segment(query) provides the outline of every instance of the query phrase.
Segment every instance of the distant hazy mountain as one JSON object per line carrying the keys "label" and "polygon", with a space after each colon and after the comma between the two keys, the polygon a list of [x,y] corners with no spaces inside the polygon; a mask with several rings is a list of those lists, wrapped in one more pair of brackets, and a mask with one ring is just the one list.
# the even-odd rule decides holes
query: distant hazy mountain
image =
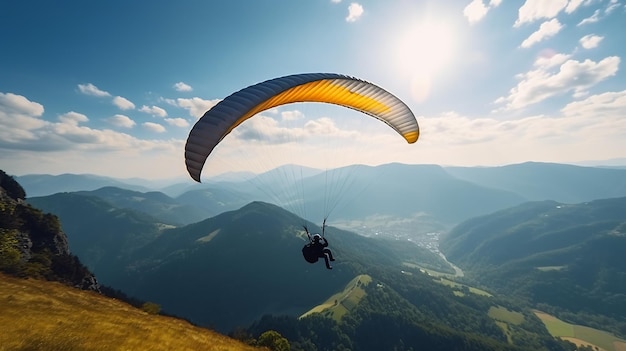
{"label": "distant hazy mountain", "polygon": [[188,192],[208,188],[214,189],[223,187],[242,191],[249,191],[255,193],[259,186],[264,186],[279,181],[289,175],[290,178],[295,178],[296,173],[299,180],[322,172],[322,170],[298,165],[284,165],[263,173],[257,174],[250,172],[228,172],[212,177],[204,178],[201,183],[196,183],[189,178],[179,182],[171,182],[168,185],[157,188],[162,192],[172,197],[177,197]]}
{"label": "distant hazy mountain", "polygon": [[[419,213],[428,213],[443,223],[456,223],[474,216],[489,213],[493,211],[518,204],[524,201],[522,197],[514,193],[479,185],[450,176],[438,165],[420,165],[388,164],[376,167],[362,166],[351,166],[351,172],[355,174],[348,189],[344,197],[346,202],[340,204],[333,216],[339,218],[361,218],[365,216],[377,214],[390,214],[400,217],[406,217]],[[322,207],[324,183],[323,175],[319,175],[306,180],[310,187],[309,194],[320,194],[310,202]]]}
{"label": "distant hazy mountain", "polygon": [[445,167],[446,172],[455,177],[469,181],[473,183],[492,188],[505,190],[518,194],[531,201],[550,200],[567,203],[576,203],[598,199],[626,196],[626,169],[597,167],[587,167],[561,164],[530,162],[519,164],[497,167]]}
{"label": "distant hazy mountain", "polygon": [[79,257],[83,263],[89,267],[104,284],[111,285],[113,272],[120,270],[123,265],[121,261],[126,255],[154,240],[167,226],[157,219],[146,214],[129,209],[119,209],[97,196],[77,193],[60,193],[49,196],[29,198],[28,202],[34,206],[43,210],[57,215],[67,235],[71,252]]}
{"label": "distant hazy mountain", "polygon": [[191,208],[195,208],[203,213],[203,218],[196,220],[196,222],[216,215],[231,210],[237,209],[254,200],[256,196],[242,191],[236,187],[229,187],[210,184],[195,190],[190,190],[180,195],[175,198],[177,202]]}
{"label": "distant hazy mountain", "polygon": [[174,225],[182,225],[197,222],[215,214],[215,211],[208,211],[201,207],[187,204],[172,198],[160,192],[155,191],[147,192],[140,192],[123,189],[115,187],[106,187],[91,191],[75,192],[80,195],[97,196],[108,202],[115,207],[120,208],[133,209],[159,219],[163,223]]}
{"label": "distant hazy mountain", "polygon": [[[499,167],[442,167],[434,165],[387,164],[375,167],[356,165],[330,170],[322,170],[290,165],[241,181],[221,181],[209,180],[201,184],[190,182],[170,185],[162,190],[182,205],[194,207],[179,223],[187,223],[241,207],[252,200],[273,203],[312,221],[321,221],[329,212],[334,220],[344,222],[379,216],[391,216],[397,219],[414,218],[421,215],[432,223],[415,223],[425,228],[449,227],[469,218],[486,214],[531,200],[553,200],[566,203],[572,203],[626,195],[626,170],[543,163],[526,163]],[[155,188],[146,180],[142,189],[119,180],[101,177],[72,175],[52,176],[21,176],[27,185],[25,189],[29,197],[68,191],[91,191],[110,186],[146,193]],[[175,211],[169,216],[158,210],[171,206],[170,199],[150,208],[141,208],[140,201],[130,201],[139,206],[134,207],[169,220],[178,216]],[[196,216],[202,213],[207,214],[202,218]]]}
{"label": "distant hazy mountain", "polygon": [[24,188],[28,197],[44,196],[62,192],[86,191],[99,189],[100,188],[110,186],[145,192],[152,189],[148,187],[126,183],[121,180],[108,177],[82,174],[72,174],[50,175],[41,174],[39,175],[31,175],[17,176],[15,178]]}
{"label": "distant hazy mountain", "polygon": [[[323,214],[332,209],[332,218],[339,220],[361,219],[369,216],[390,215],[400,218],[405,218],[419,214],[426,214],[445,224],[455,224],[462,220],[521,203],[526,199],[513,193],[478,185],[450,176],[438,165],[425,165],[388,164],[377,166],[356,165],[322,172],[304,179],[286,177],[269,177],[263,180],[253,180],[254,188],[247,188],[248,193],[253,193],[260,183],[264,188],[256,191],[257,196],[264,201],[273,202],[293,211],[297,211],[299,204],[288,203],[288,199],[294,198],[294,194],[303,196],[307,214],[319,214],[317,218],[309,218],[315,221],[320,221]],[[273,189],[285,189],[282,193]],[[297,190],[286,189],[288,186]]]}
{"label": "distant hazy mountain", "polygon": [[586,312],[610,316],[626,324],[626,261],[623,256],[626,251],[626,196],[571,205],[549,201],[526,203],[522,205],[466,221],[460,224],[441,240],[440,247],[448,259],[463,268],[480,281],[504,292],[527,297],[537,303],[545,303],[578,313],[583,305]]}

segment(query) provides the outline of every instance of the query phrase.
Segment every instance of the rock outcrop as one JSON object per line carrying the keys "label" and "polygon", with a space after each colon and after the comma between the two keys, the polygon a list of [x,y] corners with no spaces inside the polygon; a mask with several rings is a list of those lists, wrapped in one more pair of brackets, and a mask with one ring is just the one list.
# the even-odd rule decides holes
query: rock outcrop
{"label": "rock outcrop", "polygon": [[100,288],[95,276],[70,252],[67,237],[62,230],[58,218],[51,214],[46,214],[28,204],[24,200],[26,195],[22,187],[10,176],[0,169],[0,271],[18,276],[40,278],[59,281],[78,288],[100,292]]}

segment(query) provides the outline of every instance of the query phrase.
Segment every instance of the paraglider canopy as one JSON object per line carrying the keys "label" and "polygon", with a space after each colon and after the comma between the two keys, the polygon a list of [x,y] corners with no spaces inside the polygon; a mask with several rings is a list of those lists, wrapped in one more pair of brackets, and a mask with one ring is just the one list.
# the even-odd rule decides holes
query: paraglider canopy
{"label": "paraglider canopy", "polygon": [[415,143],[419,136],[419,127],[414,115],[405,103],[387,91],[369,82],[345,75],[330,73],[307,73],[276,78],[250,86],[232,94],[220,102],[204,114],[190,131],[185,148],[185,161],[188,172],[193,179],[199,182],[203,166],[214,148],[234,129],[246,120],[265,110],[282,105],[297,102],[317,102],[334,104],[360,111],[385,123],[403,137],[409,143]]}

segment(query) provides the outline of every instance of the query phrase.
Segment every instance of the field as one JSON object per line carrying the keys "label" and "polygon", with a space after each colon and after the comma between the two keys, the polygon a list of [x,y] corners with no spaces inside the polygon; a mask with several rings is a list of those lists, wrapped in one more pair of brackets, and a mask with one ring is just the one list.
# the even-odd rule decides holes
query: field
{"label": "field", "polygon": [[607,332],[579,325],[574,325],[563,321],[551,315],[538,311],[534,311],[535,315],[544,323],[551,335],[564,339],[579,345],[590,345],[599,348],[600,351],[626,351],[626,340],[618,338]]}
{"label": "field", "polygon": [[[455,282],[445,278],[441,277],[435,281],[447,286],[449,286],[455,290],[455,294],[462,297],[463,290],[467,290],[471,293],[484,296],[491,297],[492,295],[486,291],[469,286]],[[458,291],[462,294],[457,294]]]}
{"label": "field", "polygon": [[430,269],[425,268],[417,264],[409,262],[403,262],[403,265],[407,267],[415,269],[434,277],[454,277],[454,274],[446,273],[437,271]]}
{"label": "field", "polygon": [[559,271],[564,269],[568,267],[566,266],[544,266],[540,267],[536,267],[537,270],[544,271]]}
{"label": "field", "polygon": [[511,311],[503,307],[500,306],[496,307],[490,307],[488,314],[489,317],[495,320],[496,324],[502,329],[510,343],[512,342],[511,337],[512,336],[511,325],[515,326],[519,325],[523,322],[525,318],[523,314],[519,312]]}
{"label": "field", "polygon": [[313,313],[321,313],[338,321],[349,311],[355,307],[366,294],[362,287],[368,285],[373,279],[367,275],[359,275],[349,282],[344,289],[344,290],[333,295],[324,302],[301,315],[300,318],[303,318]]}
{"label": "field", "polygon": [[[453,294],[457,296],[464,296],[466,291],[475,294],[489,297],[493,296],[489,292],[460,283],[458,283],[452,280],[455,276],[455,274],[446,273],[440,272],[430,269],[425,268],[413,263],[407,262],[403,262],[404,266],[415,269],[419,269],[420,272],[427,274],[432,277],[435,278],[434,281],[450,287],[454,289]],[[410,272],[402,272],[405,274],[410,274]]]}
{"label": "field", "polygon": [[92,292],[86,292],[57,283],[30,279],[19,279],[0,274],[0,351],[25,350],[62,350],[66,351],[81,350],[180,350],[247,351],[260,350],[210,330],[196,327],[183,320],[151,314],[114,299],[108,298]]}

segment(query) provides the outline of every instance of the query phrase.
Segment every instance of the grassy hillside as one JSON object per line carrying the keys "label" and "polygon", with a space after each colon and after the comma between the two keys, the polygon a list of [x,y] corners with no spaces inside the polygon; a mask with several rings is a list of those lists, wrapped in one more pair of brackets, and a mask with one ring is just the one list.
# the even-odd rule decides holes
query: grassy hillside
{"label": "grassy hillside", "polygon": [[306,317],[314,313],[320,313],[337,321],[340,321],[343,316],[359,304],[359,302],[366,294],[363,288],[372,282],[372,278],[368,275],[358,275],[346,285],[343,290],[333,295],[324,302],[301,315],[300,318]]}
{"label": "grassy hillside", "polygon": [[578,345],[589,345],[595,349],[610,351],[622,351],[626,350],[626,340],[617,337],[610,333],[581,325],[571,324],[561,320],[549,314],[539,311],[535,311],[535,313],[545,325],[550,333],[554,336],[567,340]]}
{"label": "grassy hillside", "polygon": [[197,327],[183,320],[150,314],[114,299],[107,298],[96,293],[78,290],[59,283],[30,279],[19,279],[0,274],[0,324],[2,328],[0,335],[0,349],[4,351],[21,350],[107,350],[217,350],[221,351],[248,350],[260,350],[209,330]]}

